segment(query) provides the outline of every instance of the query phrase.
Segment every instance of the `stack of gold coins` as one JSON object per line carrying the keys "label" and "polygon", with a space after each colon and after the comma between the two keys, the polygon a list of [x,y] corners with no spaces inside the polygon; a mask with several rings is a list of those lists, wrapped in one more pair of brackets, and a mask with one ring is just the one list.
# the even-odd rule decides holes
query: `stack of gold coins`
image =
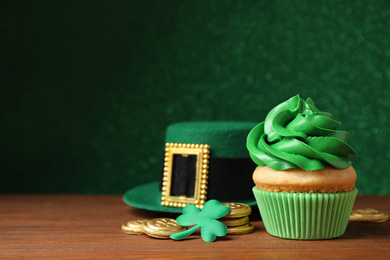
{"label": "stack of gold coins", "polygon": [[228,228],[228,234],[245,234],[253,232],[254,228],[254,226],[253,225],[249,223],[249,215],[250,215],[252,211],[251,207],[245,204],[241,203],[230,202],[232,203],[222,203],[222,205],[229,206],[231,209],[230,213],[223,217],[218,220],[225,224]]}
{"label": "stack of gold coins", "polygon": [[162,239],[168,239],[171,234],[180,232],[186,230],[186,228],[178,224],[175,219],[167,218],[154,218],[156,219],[144,220],[140,220],[130,221],[122,225],[122,231],[127,234],[138,235],[145,234],[151,237]]}
{"label": "stack of gold coins", "polygon": [[373,209],[355,209],[357,210],[353,210],[350,216],[350,221],[363,222],[381,223],[386,221],[389,220],[389,215],[381,211]]}

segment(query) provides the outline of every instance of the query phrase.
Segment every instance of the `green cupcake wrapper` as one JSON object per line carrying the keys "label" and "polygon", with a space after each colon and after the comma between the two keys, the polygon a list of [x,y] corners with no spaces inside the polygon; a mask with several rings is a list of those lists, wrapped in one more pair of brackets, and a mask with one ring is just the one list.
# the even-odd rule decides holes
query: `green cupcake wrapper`
{"label": "green cupcake wrapper", "polygon": [[358,192],[356,188],[348,192],[338,193],[284,193],[264,191],[254,187],[253,190],[266,231],[270,234],[277,237],[289,239],[308,240],[330,239],[338,237],[344,234],[347,227],[352,208]]}

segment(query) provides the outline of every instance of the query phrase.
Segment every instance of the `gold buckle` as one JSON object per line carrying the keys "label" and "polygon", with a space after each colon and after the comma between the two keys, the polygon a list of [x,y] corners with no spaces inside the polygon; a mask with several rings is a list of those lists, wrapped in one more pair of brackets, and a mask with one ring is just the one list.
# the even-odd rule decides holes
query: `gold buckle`
{"label": "gold buckle", "polygon": [[[202,208],[206,200],[209,157],[209,145],[205,144],[193,144],[171,143],[166,143],[164,163],[164,169],[162,187],[162,192],[161,205],[175,207],[184,207],[190,204],[192,204],[199,208]],[[195,178],[194,197],[188,197],[184,195],[178,196],[172,196],[171,193],[172,176],[173,162],[173,158],[175,154],[186,156],[191,155],[196,155],[196,171]]]}

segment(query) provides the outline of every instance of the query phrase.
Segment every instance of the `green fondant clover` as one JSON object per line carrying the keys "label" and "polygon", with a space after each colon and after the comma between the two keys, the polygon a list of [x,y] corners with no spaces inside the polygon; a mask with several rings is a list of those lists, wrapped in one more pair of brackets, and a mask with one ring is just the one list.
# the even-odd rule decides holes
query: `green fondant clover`
{"label": "green fondant clover", "polygon": [[228,231],[227,227],[221,222],[216,220],[226,215],[230,212],[230,207],[222,205],[219,201],[215,200],[210,200],[204,204],[202,211],[193,205],[186,206],[183,210],[183,214],[179,216],[176,220],[179,225],[186,226],[194,226],[189,229],[182,232],[176,233],[169,236],[175,240],[180,240],[190,235],[200,228],[201,228],[201,236],[204,241],[209,242],[213,242],[217,236],[221,237],[226,235]]}

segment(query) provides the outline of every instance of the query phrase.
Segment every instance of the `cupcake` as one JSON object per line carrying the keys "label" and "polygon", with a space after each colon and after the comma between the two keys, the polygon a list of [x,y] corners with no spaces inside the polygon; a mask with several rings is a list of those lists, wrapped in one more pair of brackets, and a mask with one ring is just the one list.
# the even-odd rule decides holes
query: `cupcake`
{"label": "cupcake", "polygon": [[347,143],[349,132],[337,130],[340,123],[334,120],[332,114],[320,111],[309,97],[306,101],[297,95],[278,105],[269,112],[264,121],[253,128],[247,138],[247,146],[252,160],[258,165],[253,174],[253,180],[255,184],[253,191],[266,229],[269,234],[281,238],[307,240],[326,239],[336,238],[344,234],[347,226],[354,202],[358,192],[355,187],[356,173],[349,160],[356,157],[356,153]]}

